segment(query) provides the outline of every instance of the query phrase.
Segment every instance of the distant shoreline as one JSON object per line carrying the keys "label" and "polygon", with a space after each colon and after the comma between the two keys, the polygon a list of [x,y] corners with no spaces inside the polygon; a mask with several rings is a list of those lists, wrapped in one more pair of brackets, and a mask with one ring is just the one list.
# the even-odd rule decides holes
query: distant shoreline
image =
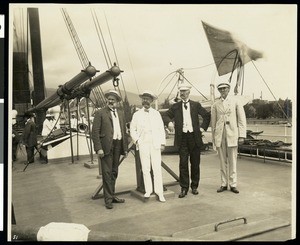
{"label": "distant shoreline", "polygon": [[250,124],[278,124],[276,125],[283,124],[281,125],[288,124],[290,125],[290,121],[292,121],[292,120],[290,117],[289,120],[281,118],[277,118],[263,119],[247,118],[247,123]]}

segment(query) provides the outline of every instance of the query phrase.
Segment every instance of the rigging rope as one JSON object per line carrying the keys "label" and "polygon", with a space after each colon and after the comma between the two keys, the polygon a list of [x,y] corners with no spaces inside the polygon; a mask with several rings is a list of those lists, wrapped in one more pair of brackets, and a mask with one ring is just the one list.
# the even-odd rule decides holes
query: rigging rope
{"label": "rigging rope", "polygon": [[[139,95],[140,93],[140,92],[137,81],[134,71],[130,55],[129,56],[129,51],[127,43],[125,37],[123,30],[122,25],[119,23],[121,27],[121,31],[123,39],[124,40],[127,53],[129,60],[130,65],[131,67],[131,71],[132,71],[135,83],[138,93]],[[121,77],[122,79],[122,76]]]}
{"label": "rigging rope", "polygon": [[[167,76],[162,82],[170,75],[173,73],[174,73],[173,77],[171,78],[164,88],[159,94],[158,97],[159,97],[170,83],[175,76],[176,76],[177,72],[176,70],[175,72],[173,72],[167,75]],[[172,91],[174,88],[173,86],[173,88]]]}
{"label": "rigging rope", "polygon": [[277,103],[279,107],[283,113],[286,118],[288,119],[288,117],[281,106],[273,93],[263,77],[253,61],[251,60],[253,65],[257,71],[263,81],[267,87],[270,92]]}
{"label": "rigging rope", "polygon": [[216,63],[211,63],[203,66],[191,68],[183,68],[181,69],[188,70],[201,69],[215,64]]}
{"label": "rigging rope", "polygon": [[[116,60],[118,65],[119,65],[119,62],[117,57],[115,48],[111,33],[109,25],[107,19],[105,12],[104,10],[104,14],[107,26],[109,33],[110,38],[112,45],[115,57]],[[123,87],[123,89],[125,94],[125,98],[127,98],[127,95],[123,80],[122,75],[121,73],[120,76]],[[122,96],[120,90],[119,92],[122,98]]]}
{"label": "rigging rope", "polygon": [[[169,98],[174,89],[177,84],[178,83],[174,83],[173,88],[172,87],[171,91],[167,97],[167,100]],[[178,94],[177,92],[176,99],[178,95]]]}
{"label": "rigging rope", "polygon": [[[107,47],[98,19],[95,10],[93,13],[92,11],[94,23],[96,28],[99,40],[101,45],[102,51],[104,55],[108,67],[109,69],[109,63],[111,67],[112,65],[112,64]],[[117,62],[118,64],[118,61],[115,50],[113,41],[111,36],[110,29],[107,22],[107,18],[106,21],[112,44],[115,56]],[[104,94],[102,90],[100,85],[95,88],[95,89],[97,88],[99,93],[99,89],[101,92],[101,96],[103,96],[101,100],[101,104],[104,105],[105,105],[105,100],[103,94]],[[126,98],[127,96],[126,91],[123,82],[123,85]],[[119,92],[122,99],[122,95],[119,88]],[[116,86],[114,83],[114,87],[118,86],[118,82]],[[120,76],[122,81],[123,81],[122,78],[121,73]],[[99,35],[99,30],[100,32],[101,35]],[[104,14],[105,16],[105,13]],[[106,19],[106,16],[105,17]]]}
{"label": "rigging rope", "polygon": [[88,59],[87,55],[83,48],[78,35],[74,26],[65,8],[61,8],[61,11],[65,22],[69,33],[70,35],[76,51],[80,61],[83,68],[86,68],[89,64],[90,63]]}
{"label": "rigging rope", "polygon": [[198,92],[207,100],[208,100],[206,96],[199,91],[187,78],[182,74],[181,74],[183,78],[197,90],[197,92]]}
{"label": "rigging rope", "polygon": [[[177,70],[175,71],[174,71],[168,74],[161,82],[158,89],[159,90],[163,83],[171,74],[175,73],[174,75],[167,84],[164,88],[159,94],[158,96],[160,96],[169,84],[174,77],[178,72],[178,70]],[[190,68],[180,68],[183,70],[188,70],[201,69],[215,64],[216,63],[211,63],[203,66]],[[201,92],[196,89],[205,99],[207,99]],[[183,77],[194,87],[184,76]],[[171,92],[168,97],[169,97],[172,92],[171,90]],[[174,88],[173,86],[172,91]]]}
{"label": "rigging rope", "polygon": [[168,74],[160,83],[158,90],[159,90],[162,84],[170,75],[174,73],[175,74],[172,78],[173,80],[173,77],[177,74],[177,70],[175,71],[174,71]]}
{"label": "rigging rope", "polygon": [[[103,42],[105,41],[100,38],[102,37],[103,39],[103,37],[100,25],[98,21],[98,19],[96,15],[95,10],[92,13],[92,15],[94,23],[96,30],[101,47],[106,63],[108,69],[109,68],[109,64],[111,64],[110,60],[109,60],[107,49],[105,49]],[[99,32],[99,30],[101,35],[100,37]]]}

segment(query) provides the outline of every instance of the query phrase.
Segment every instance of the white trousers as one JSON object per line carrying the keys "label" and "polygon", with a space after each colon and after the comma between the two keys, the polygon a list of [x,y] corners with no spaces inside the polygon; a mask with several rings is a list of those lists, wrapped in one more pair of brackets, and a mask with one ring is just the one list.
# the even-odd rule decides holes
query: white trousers
{"label": "white trousers", "polygon": [[145,188],[145,192],[151,194],[153,191],[153,189],[151,171],[151,167],[152,165],[153,176],[154,186],[154,190],[157,195],[162,194],[163,194],[163,184],[162,180],[161,161],[161,151],[160,149],[156,149],[154,148],[152,143],[146,143],[142,142],[144,143],[139,144],[139,152],[140,156],[143,175],[144,184]]}
{"label": "white trousers", "polygon": [[228,183],[230,187],[237,187],[237,159],[238,147],[228,147],[227,144],[226,135],[226,131],[224,127],[222,138],[221,146],[217,148],[218,153],[220,161],[221,182],[221,186],[227,187]]}

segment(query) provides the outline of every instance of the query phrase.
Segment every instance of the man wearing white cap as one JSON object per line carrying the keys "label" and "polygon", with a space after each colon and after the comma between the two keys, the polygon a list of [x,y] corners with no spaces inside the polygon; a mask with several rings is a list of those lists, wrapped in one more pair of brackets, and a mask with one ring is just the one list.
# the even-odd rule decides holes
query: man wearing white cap
{"label": "man wearing white cap", "polygon": [[104,93],[107,101],[107,106],[96,112],[93,123],[92,132],[92,138],[95,152],[97,153],[101,160],[101,164],[103,184],[104,199],[106,208],[111,210],[113,207],[113,203],[124,203],[125,200],[115,196],[115,185],[118,174],[118,170],[120,162],[120,156],[122,155],[127,156],[128,146],[128,142],[126,132],[126,125],[124,112],[117,108],[117,103],[121,101],[121,98],[118,92],[114,90],[109,90]]}
{"label": "man wearing white cap", "polygon": [[158,197],[160,202],[165,202],[165,199],[163,195],[163,186],[161,166],[161,152],[164,148],[166,143],[164,126],[162,118],[159,112],[151,107],[152,102],[158,98],[151,91],[147,90],[139,95],[142,100],[143,109],[134,112],[132,120],[130,124],[130,132],[133,142],[138,146],[142,168],[145,191],[144,197],[148,199],[153,191],[151,172],[151,166],[153,172],[154,190]]}
{"label": "man wearing white cap", "polygon": [[75,131],[77,131],[78,121],[76,117],[74,111],[71,115],[70,124],[71,124],[70,126],[70,130]]}
{"label": "man wearing white cap", "polygon": [[[175,144],[179,149],[179,167],[181,192],[178,198],[182,198],[186,196],[190,186],[192,190],[192,194],[197,195],[200,178],[200,149],[203,144],[202,137],[202,132],[206,131],[210,122],[210,113],[197,102],[190,100],[189,97],[191,86],[185,83],[181,83],[178,87],[182,101],[180,101],[172,105],[166,113],[165,119],[170,130],[173,131],[172,124],[173,120],[175,123]],[[189,159],[190,157],[191,169],[191,174],[189,175]],[[203,118],[201,126],[199,120],[199,115]],[[191,175],[191,181],[189,180]]]}
{"label": "man wearing white cap", "polygon": [[43,123],[42,135],[44,138],[48,136],[50,133],[50,132],[54,130],[54,128],[53,130],[54,124],[53,115],[48,112],[47,111],[44,122]]}
{"label": "man wearing white cap", "polygon": [[221,185],[217,192],[219,193],[227,190],[228,184],[231,191],[237,194],[239,193],[237,186],[237,172],[236,168],[237,162],[237,155],[238,143],[243,143],[246,136],[246,118],[243,106],[237,98],[232,96],[228,96],[230,89],[230,84],[227,82],[222,82],[216,87],[220,93],[221,97],[213,104],[211,112],[211,118],[212,138],[213,142],[217,149],[220,161]]}

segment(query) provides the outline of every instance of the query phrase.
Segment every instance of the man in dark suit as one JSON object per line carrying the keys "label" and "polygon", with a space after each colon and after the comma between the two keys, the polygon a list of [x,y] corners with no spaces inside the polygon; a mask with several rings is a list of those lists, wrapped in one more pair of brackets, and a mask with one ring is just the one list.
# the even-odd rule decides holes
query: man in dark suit
{"label": "man in dark suit", "polygon": [[[194,195],[198,195],[198,189],[200,178],[200,149],[203,144],[202,137],[202,132],[206,131],[210,122],[210,113],[197,102],[190,100],[189,97],[191,86],[188,84],[181,83],[178,87],[182,101],[180,101],[172,105],[166,113],[165,121],[168,125],[170,131],[174,131],[173,120],[175,124],[175,146],[177,146],[179,150],[179,156],[180,160],[179,165],[179,175],[181,189],[181,193],[179,194],[179,198],[182,198],[186,196],[190,186]],[[189,169],[189,157],[191,164],[191,184],[190,184]],[[199,120],[199,115],[203,118],[201,126]]]}
{"label": "man in dark suit", "polygon": [[36,125],[34,121],[35,115],[34,113],[30,112],[26,112],[24,115],[24,119],[26,120],[25,125],[25,127],[22,136],[22,141],[23,143],[26,147],[27,159],[27,163],[33,163],[34,161],[34,150],[37,146],[37,140]]}
{"label": "man in dark suit", "polygon": [[17,113],[16,110],[14,110],[16,113],[11,113],[13,114],[12,123],[12,161],[16,161],[17,160],[17,156],[18,148],[20,140],[20,136],[17,130],[17,123],[16,119]]}
{"label": "man in dark suit", "polygon": [[105,94],[107,101],[107,106],[96,112],[93,123],[92,134],[92,138],[95,152],[97,153],[101,160],[101,164],[105,205],[108,210],[113,208],[113,203],[123,203],[126,201],[115,196],[115,185],[118,174],[118,169],[121,155],[127,156],[128,146],[126,131],[126,125],[124,112],[117,108],[117,103],[121,101],[121,98],[117,91],[113,90],[108,90]]}

